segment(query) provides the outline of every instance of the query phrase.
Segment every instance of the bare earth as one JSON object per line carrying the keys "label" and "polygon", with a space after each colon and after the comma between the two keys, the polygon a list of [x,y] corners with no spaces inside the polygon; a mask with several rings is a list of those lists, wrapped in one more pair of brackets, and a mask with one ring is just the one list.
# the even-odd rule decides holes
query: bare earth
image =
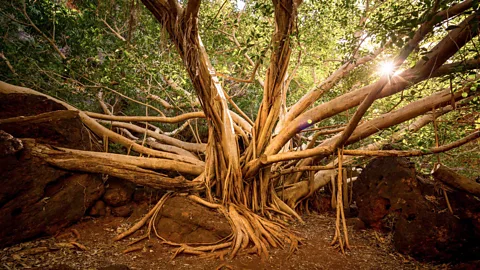
{"label": "bare earth", "polygon": [[[104,269],[129,269],[449,269],[448,265],[433,265],[420,263],[394,252],[389,240],[392,235],[378,234],[371,230],[355,231],[350,227],[350,241],[353,247],[345,256],[329,245],[333,235],[334,217],[325,215],[311,215],[305,217],[306,224],[292,226],[304,240],[298,251],[289,257],[288,249],[272,249],[268,260],[263,261],[259,256],[243,254],[236,256],[233,260],[205,259],[189,255],[180,255],[171,261],[175,249],[161,244],[157,239],[153,238],[149,241],[145,241],[143,250],[122,254],[130,241],[144,232],[140,231],[128,239],[117,242],[112,241],[113,237],[133,224],[133,220],[114,217],[108,217],[97,219],[86,219],[65,230],[57,236],[33,241],[6,248],[0,251],[0,269],[97,269],[105,267],[110,267]],[[68,238],[73,236],[72,228],[79,232],[81,238],[75,241],[87,248],[83,251],[77,248],[59,248],[54,244],[69,242]]]}

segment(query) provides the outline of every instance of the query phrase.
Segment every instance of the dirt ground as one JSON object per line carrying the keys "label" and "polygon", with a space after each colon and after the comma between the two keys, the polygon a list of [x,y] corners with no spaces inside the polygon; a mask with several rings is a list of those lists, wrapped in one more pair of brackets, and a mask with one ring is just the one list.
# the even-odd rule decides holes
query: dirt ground
{"label": "dirt ground", "polygon": [[[380,234],[370,230],[356,231],[350,228],[350,240],[353,247],[345,256],[329,245],[333,235],[334,217],[329,215],[313,215],[305,216],[306,224],[294,224],[293,228],[304,240],[298,250],[293,255],[289,256],[288,249],[270,249],[270,257],[266,260],[262,260],[259,256],[243,254],[237,256],[233,259],[204,259],[189,255],[180,255],[171,261],[174,249],[161,244],[158,240],[153,238],[145,243],[143,250],[123,254],[127,243],[142,233],[141,230],[128,239],[113,243],[112,238],[133,224],[133,220],[115,217],[106,217],[97,219],[87,218],[71,227],[54,237],[40,239],[6,248],[0,251],[0,269],[150,269],[448,269],[449,265],[439,265],[423,264],[401,255],[393,251],[390,241],[391,235]],[[75,241],[87,249],[59,247],[58,243],[66,243],[78,231],[80,238]]]}

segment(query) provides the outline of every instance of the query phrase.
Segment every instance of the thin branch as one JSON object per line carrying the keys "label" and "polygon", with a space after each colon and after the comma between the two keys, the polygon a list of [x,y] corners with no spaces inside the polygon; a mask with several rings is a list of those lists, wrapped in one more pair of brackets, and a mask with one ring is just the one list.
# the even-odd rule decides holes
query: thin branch
{"label": "thin branch", "polygon": [[357,109],[354,115],[348,124],[343,131],[339,138],[335,141],[334,146],[335,148],[344,146],[344,144],[352,134],[359,123],[363,116],[376,99],[378,95],[383,89],[388,82],[388,77],[384,75],[384,78],[378,81],[376,86],[367,96]]}
{"label": "thin branch", "polygon": [[256,73],[259,67],[261,62],[261,58],[259,58],[256,63],[253,70],[251,75],[249,79],[244,79],[232,77],[228,75],[217,72],[216,75],[220,77],[224,78],[228,80],[234,81],[242,83],[252,83],[254,82]]}
{"label": "thin branch", "polygon": [[393,156],[402,157],[421,156],[442,153],[459,147],[469,142],[477,140],[480,136],[480,131],[476,131],[465,137],[452,143],[432,148],[428,150],[408,150],[410,151],[393,150],[344,150],[344,155],[359,156]]}
{"label": "thin branch", "polygon": [[0,52],[0,58],[4,60],[6,64],[9,69],[13,74],[13,75],[17,76],[17,74],[15,70],[8,59],[4,54],[3,52],[4,51]]}
{"label": "thin branch", "polygon": [[287,169],[282,170],[278,172],[275,172],[271,174],[271,178],[275,178],[281,176],[281,175],[290,174],[303,171],[312,171],[327,170],[331,170],[336,168],[336,166],[302,166],[298,167],[295,167]]}
{"label": "thin branch", "polygon": [[102,19],[101,21],[106,25],[104,26],[108,26],[107,27],[116,37],[125,42],[126,40],[126,39],[111,27],[106,21],[107,20]]}
{"label": "thin branch", "polygon": [[187,113],[180,115],[172,117],[147,116],[118,116],[108,115],[91,112],[86,112],[87,115],[93,118],[105,120],[121,121],[126,122],[149,122],[172,123],[176,123],[190,119],[195,118],[205,118],[205,114],[202,112],[195,112]]}

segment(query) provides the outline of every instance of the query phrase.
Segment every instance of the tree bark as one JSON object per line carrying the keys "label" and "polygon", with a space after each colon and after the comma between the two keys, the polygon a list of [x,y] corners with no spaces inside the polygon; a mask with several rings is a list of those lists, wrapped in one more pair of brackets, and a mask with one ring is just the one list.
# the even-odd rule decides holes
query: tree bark
{"label": "tree bark", "polygon": [[42,159],[51,165],[62,169],[76,171],[95,173],[106,174],[127,180],[139,185],[147,186],[158,189],[184,191],[201,190],[201,182],[189,181],[182,177],[171,178],[163,174],[140,168],[138,160],[131,162],[119,162],[113,158],[106,158],[99,155],[85,153],[82,151],[55,149],[46,145],[36,143],[32,140],[23,140],[24,145],[32,150],[32,155]]}
{"label": "tree bark", "polygon": [[434,169],[432,174],[436,180],[438,180],[448,185],[449,186],[457,189],[471,194],[475,196],[480,196],[480,184],[475,182],[475,181],[468,178],[457,173],[451,169],[441,164],[437,164]]}

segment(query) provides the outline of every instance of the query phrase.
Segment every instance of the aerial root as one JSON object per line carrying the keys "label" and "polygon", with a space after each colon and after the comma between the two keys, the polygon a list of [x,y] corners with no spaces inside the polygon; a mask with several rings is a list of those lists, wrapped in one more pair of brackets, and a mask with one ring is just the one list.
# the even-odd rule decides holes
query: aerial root
{"label": "aerial root", "polygon": [[162,197],[159,201],[142,219],[129,229],[126,231],[115,237],[113,240],[116,241],[120,240],[132,234],[142,227],[149,219],[151,217],[162,207],[164,203],[172,194],[170,191],[163,196]]}
{"label": "aerial root", "polygon": [[[342,188],[343,182],[343,176],[342,174],[343,170],[342,166],[343,154],[343,148],[338,149],[338,167],[339,165],[338,174],[337,188],[336,203],[336,214],[335,233],[334,237],[331,243],[332,246],[338,246],[343,254],[345,254],[345,249],[350,249],[349,239],[348,238],[348,234],[344,212]],[[341,230],[343,227],[343,239]],[[343,226],[341,227],[340,222]]]}
{"label": "aerial root", "polygon": [[165,194],[153,208],[138,222],[129,229],[114,238],[117,241],[131,235],[147,224],[147,229],[144,235],[128,244],[129,247],[122,252],[127,253],[144,249],[142,245],[138,245],[139,242],[151,237],[152,233],[164,244],[177,247],[172,257],[173,260],[178,254],[189,254],[198,255],[202,257],[223,259],[227,255],[232,258],[239,253],[255,253],[259,255],[263,258],[268,258],[268,247],[280,247],[284,248],[286,244],[289,244],[289,250],[292,254],[298,247],[300,238],[292,233],[287,227],[277,222],[269,220],[254,213],[245,207],[233,204],[223,205],[209,202],[195,195],[188,195],[187,198],[208,208],[215,209],[224,215],[232,228],[232,234],[214,243],[178,243],[169,241],[165,239],[159,234],[155,225],[157,220],[161,215],[161,210],[165,202],[170,198],[174,196],[174,193],[170,192]]}

